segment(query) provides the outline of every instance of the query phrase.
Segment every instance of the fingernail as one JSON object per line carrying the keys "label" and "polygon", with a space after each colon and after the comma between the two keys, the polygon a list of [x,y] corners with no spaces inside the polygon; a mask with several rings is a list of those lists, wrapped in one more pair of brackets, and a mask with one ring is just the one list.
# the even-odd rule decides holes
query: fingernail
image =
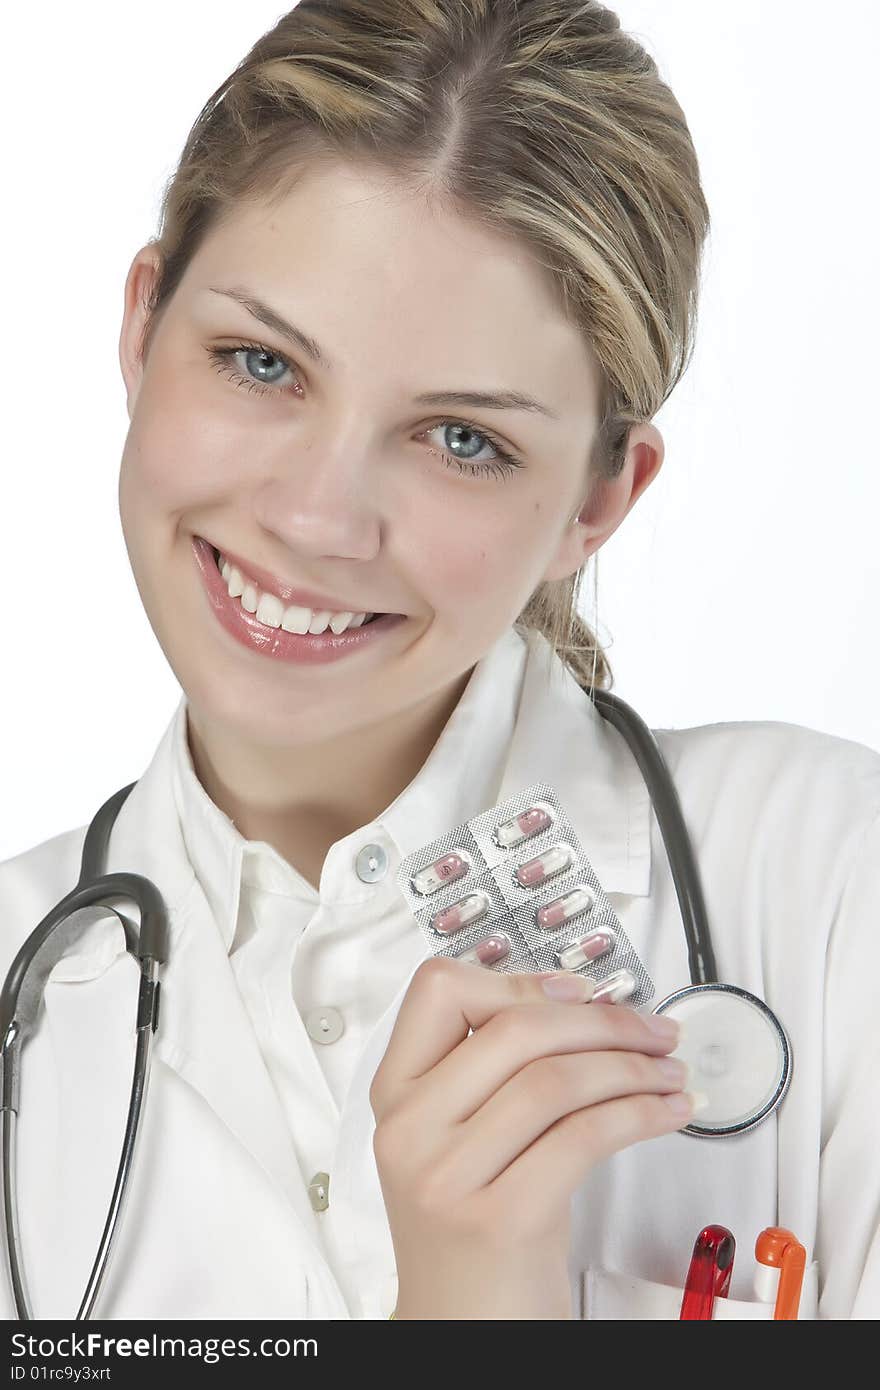
{"label": "fingernail", "polygon": [[708,1104],[708,1096],[701,1092],[680,1092],[661,1097],[675,1115],[682,1117],[689,1116],[705,1108]]}
{"label": "fingernail", "polygon": [[642,1016],[642,1021],[651,1032],[663,1039],[676,1042],[680,1040],[681,1032],[680,1025],[676,1020],[660,1015],[649,1014]]}
{"label": "fingernail", "polygon": [[664,1102],[677,1117],[689,1117],[693,1112],[694,1107],[692,1093],[686,1092],[680,1092],[661,1097]]}
{"label": "fingernail", "polygon": [[591,999],[595,989],[595,981],[587,977],[569,973],[549,975],[541,980],[541,987],[547,996],[555,1001],[568,1002],[586,1002]]}
{"label": "fingernail", "polygon": [[687,1090],[691,1077],[691,1068],[686,1062],[670,1057],[665,1057],[656,1060],[655,1066],[662,1076],[683,1091]]}

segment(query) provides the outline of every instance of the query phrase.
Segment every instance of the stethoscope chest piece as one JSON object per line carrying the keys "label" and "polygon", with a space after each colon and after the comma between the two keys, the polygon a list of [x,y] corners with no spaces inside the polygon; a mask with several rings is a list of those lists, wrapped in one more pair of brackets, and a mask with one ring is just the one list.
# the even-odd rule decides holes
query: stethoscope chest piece
{"label": "stethoscope chest piece", "polygon": [[704,1137],[723,1137],[746,1132],[759,1124],[778,1107],[788,1090],[792,1072],[791,1044],[779,1020],[763,1001],[737,986],[713,983],[686,986],[663,999],[652,1012],[672,1017],[683,1025],[681,1038],[674,1055],[691,1066],[690,1087],[707,1095],[709,1104],[681,1132]]}

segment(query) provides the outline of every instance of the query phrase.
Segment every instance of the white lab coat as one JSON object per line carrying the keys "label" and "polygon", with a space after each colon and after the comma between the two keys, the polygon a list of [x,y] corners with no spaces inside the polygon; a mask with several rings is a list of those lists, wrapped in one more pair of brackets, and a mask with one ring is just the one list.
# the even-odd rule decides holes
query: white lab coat
{"label": "white lab coat", "polygon": [[[876,1000],[880,966],[880,755],[860,745],[793,725],[766,722],[655,731],[675,781],[699,862],[721,977],[768,999],[791,1035],[795,1060],[792,1087],[780,1111],[747,1135],[716,1141],[676,1134],[629,1148],[591,1172],[573,1200],[570,1269],[575,1318],[676,1318],[690,1252],[698,1230],[712,1221],[730,1227],[738,1242],[730,1299],[717,1305],[717,1318],[767,1318],[772,1307],[752,1301],[753,1241],[765,1225],[789,1226],[808,1249],[801,1317],[870,1318],[880,1316],[880,1108],[877,1097],[880,1033]],[[111,839],[108,872],[127,870],[153,879],[169,909],[171,938],[143,1130],[127,1203],[96,1317],[111,1319],[386,1319],[396,1302],[392,1248],[373,1156],[369,1083],[384,1052],[408,979],[368,1041],[346,1099],[333,1166],[332,1201],[345,1218],[354,1250],[374,1240],[388,1243],[389,1275],[351,1307],[323,1257],[307,1192],[291,1157],[290,1136],[224,949],[186,854],[172,797],[167,736],[121,810]],[[50,975],[40,1029],[24,1051],[18,1147],[22,1246],[36,1318],[72,1318],[91,1269],[116,1171],[131,1078],[138,967],[125,950],[122,927],[101,922]],[[656,985],[655,1002],[689,981],[685,942],[667,858],[640,773],[621,736],[606,723],[542,639],[533,635],[516,727],[498,801],[539,780],[553,785],[606,892]],[[0,864],[0,971],[5,973],[25,936],[78,880],[84,825]],[[6,1273],[0,1273],[0,1316],[15,1317]]]}

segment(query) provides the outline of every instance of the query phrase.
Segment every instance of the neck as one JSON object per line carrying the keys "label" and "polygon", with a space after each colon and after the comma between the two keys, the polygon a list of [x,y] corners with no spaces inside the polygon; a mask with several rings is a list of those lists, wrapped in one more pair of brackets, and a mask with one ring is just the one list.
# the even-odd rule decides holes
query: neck
{"label": "neck", "polygon": [[196,776],[213,802],[228,816],[244,839],[267,842],[314,883],[330,845],[377,818],[415,778],[446,726],[470,679],[472,668],[443,690],[380,725],[367,725],[309,745],[283,748],[257,743],[213,720],[189,701],[187,705],[187,738]]}

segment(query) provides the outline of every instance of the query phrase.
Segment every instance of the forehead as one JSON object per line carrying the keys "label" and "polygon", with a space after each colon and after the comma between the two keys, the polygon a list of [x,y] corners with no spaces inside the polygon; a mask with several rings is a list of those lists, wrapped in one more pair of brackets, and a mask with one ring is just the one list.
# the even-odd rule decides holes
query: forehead
{"label": "forehead", "polygon": [[551,275],[524,241],[489,228],[383,172],[334,162],[308,166],[294,186],[272,201],[237,207],[207,235],[181,284],[181,292],[224,303],[207,288],[219,284],[246,284],[257,297],[310,333],[344,369],[368,357],[386,370],[403,369],[429,383],[441,370],[446,385],[452,368],[464,383],[479,386],[481,378],[537,395],[561,414],[595,406],[599,381],[595,356],[579,329],[563,315]]}

